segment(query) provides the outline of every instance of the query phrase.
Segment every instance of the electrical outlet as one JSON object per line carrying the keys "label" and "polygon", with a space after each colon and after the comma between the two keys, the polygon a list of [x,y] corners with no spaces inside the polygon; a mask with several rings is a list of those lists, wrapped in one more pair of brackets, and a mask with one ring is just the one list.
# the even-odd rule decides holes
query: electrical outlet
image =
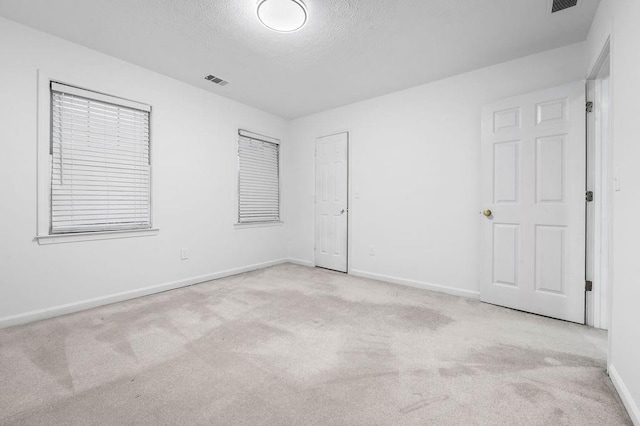
{"label": "electrical outlet", "polygon": [[375,256],[375,246],[369,246],[369,255],[371,256]]}
{"label": "electrical outlet", "polygon": [[180,256],[181,260],[185,260],[189,259],[189,250],[186,248],[182,248],[180,251]]}

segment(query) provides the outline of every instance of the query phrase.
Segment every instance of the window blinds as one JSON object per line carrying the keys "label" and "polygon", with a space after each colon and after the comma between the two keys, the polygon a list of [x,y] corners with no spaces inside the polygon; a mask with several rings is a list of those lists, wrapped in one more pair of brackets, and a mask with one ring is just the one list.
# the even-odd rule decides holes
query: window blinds
{"label": "window blinds", "polygon": [[279,183],[279,144],[265,141],[241,135],[239,139],[239,149],[238,153],[239,165],[239,202],[238,217],[239,223],[250,223],[279,221],[280,202]]}
{"label": "window blinds", "polygon": [[149,132],[150,107],[145,105],[51,82],[51,154],[52,162],[51,199],[51,234],[81,232],[151,228]]}

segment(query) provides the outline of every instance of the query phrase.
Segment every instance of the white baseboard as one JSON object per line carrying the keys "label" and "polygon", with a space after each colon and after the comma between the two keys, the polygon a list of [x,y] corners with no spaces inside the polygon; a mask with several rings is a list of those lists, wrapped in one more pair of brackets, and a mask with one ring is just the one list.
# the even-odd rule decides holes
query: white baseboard
{"label": "white baseboard", "polygon": [[290,259],[287,259],[287,262],[303,266],[310,267],[315,267],[315,266],[314,262],[306,260],[292,258],[288,258]]}
{"label": "white baseboard", "polygon": [[640,409],[636,402],[633,398],[617,371],[613,365],[609,365],[608,370],[609,375],[623,403],[629,414],[634,425],[640,426]]}
{"label": "white baseboard", "polygon": [[468,290],[442,285],[430,283],[422,282],[415,280],[390,276],[352,269],[349,273],[355,276],[381,281],[403,285],[426,290],[475,299],[480,299],[480,293],[475,291]]}
{"label": "white baseboard", "polygon": [[289,262],[289,258],[276,260],[254,264],[218,272],[185,279],[114,294],[106,296],[71,303],[0,318],[0,328],[8,327],[27,323],[76,312],[122,301],[175,289],[255,270]]}
{"label": "white baseboard", "polygon": [[[313,262],[306,260],[291,258],[284,258],[271,261],[255,264],[185,279],[114,294],[52,307],[0,318],[0,328],[9,327],[72,313],[105,305],[192,285],[280,264],[289,262],[295,264],[310,267],[315,267]],[[478,299],[480,293],[447,286],[421,282],[413,280],[383,275],[357,270],[350,270],[351,275],[433,291],[454,295]]]}

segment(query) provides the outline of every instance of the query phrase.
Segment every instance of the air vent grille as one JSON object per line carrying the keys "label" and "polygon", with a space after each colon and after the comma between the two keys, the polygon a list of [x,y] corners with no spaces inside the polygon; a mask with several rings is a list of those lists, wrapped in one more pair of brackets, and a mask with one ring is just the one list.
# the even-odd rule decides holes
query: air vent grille
{"label": "air vent grille", "polygon": [[576,6],[578,2],[578,0],[553,0],[551,13],[555,13]]}
{"label": "air vent grille", "polygon": [[210,74],[210,75],[205,76],[204,79],[209,81],[220,86],[225,86],[230,83],[220,78]]}

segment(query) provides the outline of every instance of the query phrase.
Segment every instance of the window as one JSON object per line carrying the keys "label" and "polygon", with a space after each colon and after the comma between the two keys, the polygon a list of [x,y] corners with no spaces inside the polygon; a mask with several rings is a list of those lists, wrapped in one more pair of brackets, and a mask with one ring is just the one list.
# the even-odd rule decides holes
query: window
{"label": "window", "polygon": [[146,229],[151,228],[150,177],[150,106],[57,83],[51,81],[51,120],[50,147],[51,169],[50,204],[50,235],[86,232]]}
{"label": "window", "polygon": [[274,139],[249,133],[241,130],[239,134],[238,159],[239,175],[239,190],[238,223],[255,223],[276,222],[280,221],[279,157],[279,141]]}

